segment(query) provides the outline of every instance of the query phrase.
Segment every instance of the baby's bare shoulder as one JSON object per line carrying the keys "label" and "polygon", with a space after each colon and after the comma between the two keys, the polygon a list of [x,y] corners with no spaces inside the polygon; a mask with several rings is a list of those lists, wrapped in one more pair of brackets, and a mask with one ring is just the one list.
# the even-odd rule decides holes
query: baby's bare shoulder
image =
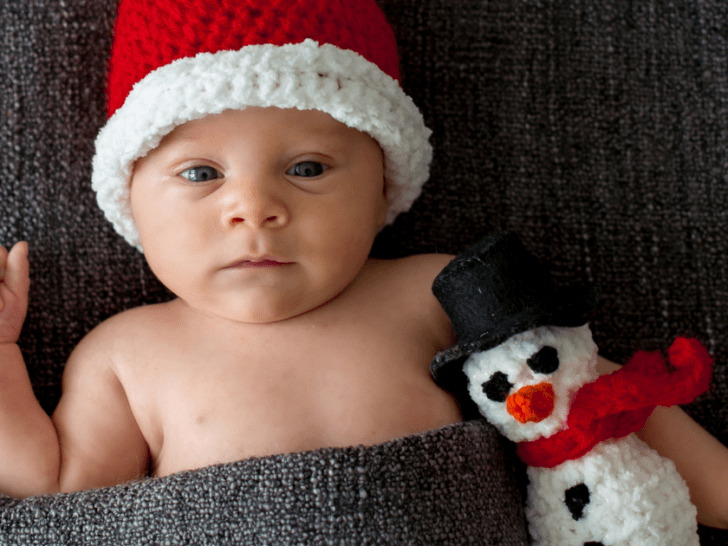
{"label": "baby's bare shoulder", "polygon": [[94,366],[100,367],[106,364],[110,367],[122,357],[146,345],[149,340],[160,332],[170,321],[169,317],[173,311],[168,304],[157,304],[130,309],[108,318],[87,333],[75,348],[70,357],[66,369],[66,373],[75,371],[76,368],[83,368],[89,363]]}
{"label": "baby's bare shoulder", "polygon": [[420,254],[392,260],[374,260],[374,268],[376,273],[384,277],[389,281],[395,283],[402,283],[411,286],[419,287],[424,286],[430,287],[435,278],[454,257],[448,254],[436,254]]}
{"label": "baby's bare shoulder", "polygon": [[144,475],[148,464],[148,446],[130,407],[128,394],[117,368],[122,346],[135,347],[130,318],[134,313],[112,316],[88,333],[75,348],[67,361],[62,380],[62,396],[53,415],[53,421],[59,436],[62,452],[63,467],[61,489],[65,491],[85,489],[115,484]]}
{"label": "baby's bare shoulder", "polygon": [[385,302],[388,308],[399,315],[400,321],[407,321],[411,324],[417,323],[435,335],[441,348],[448,346],[454,340],[450,322],[431,290],[433,281],[454,256],[443,254],[421,254],[395,260],[376,261],[372,264],[373,277],[377,280],[371,284],[377,287],[380,294],[379,299]]}

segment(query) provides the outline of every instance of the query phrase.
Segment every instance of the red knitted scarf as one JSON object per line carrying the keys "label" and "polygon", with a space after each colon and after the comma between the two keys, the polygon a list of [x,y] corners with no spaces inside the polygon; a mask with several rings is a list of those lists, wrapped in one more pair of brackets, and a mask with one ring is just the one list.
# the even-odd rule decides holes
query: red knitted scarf
{"label": "red knitted scarf", "polygon": [[702,345],[694,339],[677,338],[668,351],[669,367],[659,352],[639,352],[619,370],[611,374],[601,376],[595,381],[580,388],[572,403],[567,420],[568,428],[549,437],[519,444],[517,451],[522,460],[530,466],[552,468],[567,460],[579,458],[588,452],[598,443],[609,438],[620,438],[640,429],[657,405],[667,406],[687,403],[708,389],[710,383],[712,359]]}

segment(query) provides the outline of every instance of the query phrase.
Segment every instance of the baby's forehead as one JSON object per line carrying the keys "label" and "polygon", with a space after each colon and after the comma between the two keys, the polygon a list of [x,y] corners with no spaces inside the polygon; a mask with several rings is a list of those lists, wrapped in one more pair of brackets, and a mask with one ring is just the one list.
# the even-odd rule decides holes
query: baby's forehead
{"label": "baby's forehead", "polygon": [[136,173],[141,165],[173,162],[190,155],[215,156],[219,159],[236,153],[242,148],[253,150],[257,154],[277,153],[291,156],[303,153],[317,153],[336,160],[350,161],[354,158],[377,154],[382,160],[384,152],[378,142],[368,134],[348,126],[324,112],[317,110],[284,109],[276,107],[247,107],[243,109],[229,109],[218,113],[210,114],[184,122],[171,129],[158,143],[150,143],[150,148],[135,160],[132,173]]}
{"label": "baby's forehead", "polygon": [[279,130],[293,137],[298,136],[341,139],[371,137],[365,133],[350,127],[322,111],[313,109],[303,110],[292,108],[286,109],[275,107],[249,107],[244,109],[231,109],[188,121],[175,127],[161,140],[159,145],[178,140],[201,140],[213,133],[228,130],[231,126],[248,127],[252,130],[264,129]]}

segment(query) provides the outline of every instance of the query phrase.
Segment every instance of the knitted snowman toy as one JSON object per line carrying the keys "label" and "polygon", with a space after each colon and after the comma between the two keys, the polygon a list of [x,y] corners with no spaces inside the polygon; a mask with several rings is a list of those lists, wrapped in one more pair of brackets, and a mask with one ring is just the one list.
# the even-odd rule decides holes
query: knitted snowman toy
{"label": "knitted snowman toy", "polygon": [[231,109],[240,110],[251,107],[271,107],[321,110],[343,124],[366,133],[376,140],[384,152],[388,202],[387,223],[411,206],[428,177],[432,151],[428,139],[431,132],[425,125],[421,113],[399,84],[399,62],[394,34],[374,0],[120,0],[108,73],[108,121],[97,136],[92,181],[100,207],[120,235],[141,251],[138,232],[130,211],[129,182],[135,161],[157,147],[163,137],[183,123]]}
{"label": "knitted snowman toy", "polygon": [[526,513],[534,544],[546,546],[698,546],[696,510],[690,501],[688,488],[672,464],[630,433],[640,429],[656,405],[685,404],[709,387],[712,360],[696,340],[678,338],[668,350],[669,367],[659,353],[638,352],[621,370],[600,377],[597,372],[597,348],[586,323],[596,304],[596,290],[588,287],[557,288],[513,233],[504,233],[488,237],[450,263],[434,282],[433,291],[453,323],[460,343],[438,354],[431,365],[434,378],[443,386],[470,397],[482,415],[517,445],[517,453],[528,465],[529,484]]}

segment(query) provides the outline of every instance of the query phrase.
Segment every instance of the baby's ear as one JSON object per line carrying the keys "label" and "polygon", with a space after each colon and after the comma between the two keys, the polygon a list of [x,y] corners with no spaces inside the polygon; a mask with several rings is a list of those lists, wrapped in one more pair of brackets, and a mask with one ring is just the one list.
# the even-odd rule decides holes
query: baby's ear
{"label": "baby's ear", "polygon": [[387,179],[386,175],[387,169],[387,159],[383,149],[380,147],[381,154],[382,160],[382,167],[383,189],[383,193],[386,198],[388,194],[388,190],[391,182]]}
{"label": "baby's ear", "polygon": [[389,182],[386,177],[383,176],[383,180],[382,201],[378,212],[377,223],[380,229],[383,228],[386,222],[388,207],[388,192]]}

